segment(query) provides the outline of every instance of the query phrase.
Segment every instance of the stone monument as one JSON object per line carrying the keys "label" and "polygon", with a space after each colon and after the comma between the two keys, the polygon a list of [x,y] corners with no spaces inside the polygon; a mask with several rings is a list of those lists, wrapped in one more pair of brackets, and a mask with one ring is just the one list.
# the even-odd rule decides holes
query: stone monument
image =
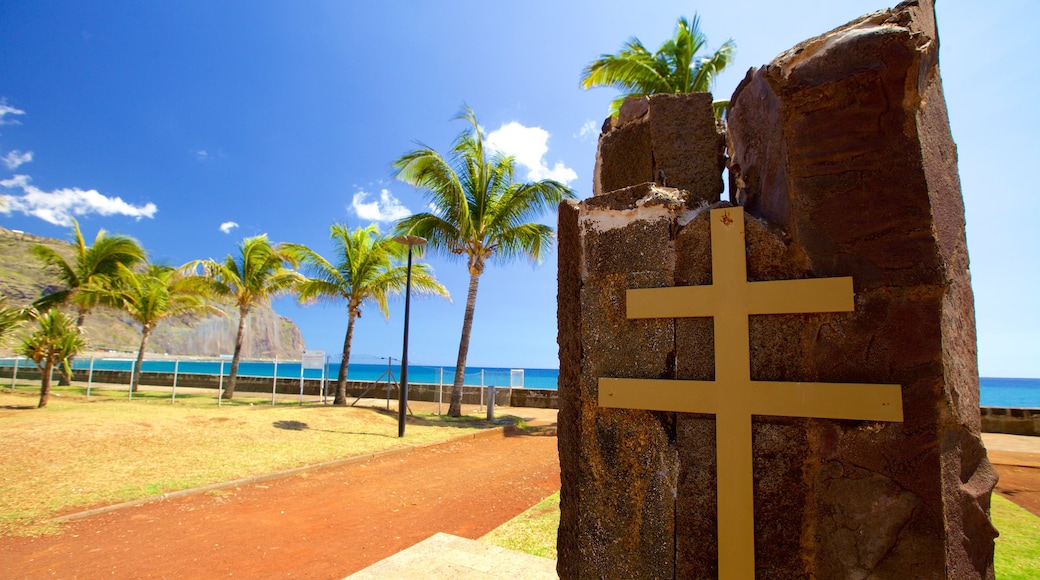
{"label": "stone monument", "polygon": [[[996,479],[981,443],[973,304],[964,234],[964,212],[938,68],[938,44],[932,3],[921,0],[869,15],[797,46],[762,68],[751,70],[733,95],[725,133],[713,120],[710,95],[658,95],[628,104],[600,136],[594,197],[561,205],[559,227],[560,454],[563,479],[558,572],[565,578],[991,578],[994,530],[989,519],[989,496]],[[722,161],[728,152],[732,203],[720,202]]]}

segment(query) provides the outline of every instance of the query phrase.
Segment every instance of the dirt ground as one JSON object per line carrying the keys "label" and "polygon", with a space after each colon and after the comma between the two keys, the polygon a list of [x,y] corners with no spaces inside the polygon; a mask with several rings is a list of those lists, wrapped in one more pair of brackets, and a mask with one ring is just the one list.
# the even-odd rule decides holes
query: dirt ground
{"label": "dirt ground", "polygon": [[[463,440],[255,485],[143,505],[70,522],[59,535],[34,538],[0,538],[0,578],[211,578],[235,576],[253,578],[341,578],[440,532],[476,539],[558,490],[560,482],[556,437],[549,435],[521,435],[515,433]],[[1040,517],[1040,456],[991,450],[990,456],[1001,478],[996,491]]]}
{"label": "dirt ground", "polygon": [[0,538],[0,578],[213,578],[233,576],[251,578],[342,578],[441,531],[475,540],[561,488],[556,436],[511,434],[463,440],[250,486],[143,505],[70,522],[59,535],[34,538]]}
{"label": "dirt ground", "polygon": [[1022,453],[997,450],[989,450],[988,455],[999,475],[999,480],[995,491],[1036,515],[1040,517],[1040,456],[1030,453]]}

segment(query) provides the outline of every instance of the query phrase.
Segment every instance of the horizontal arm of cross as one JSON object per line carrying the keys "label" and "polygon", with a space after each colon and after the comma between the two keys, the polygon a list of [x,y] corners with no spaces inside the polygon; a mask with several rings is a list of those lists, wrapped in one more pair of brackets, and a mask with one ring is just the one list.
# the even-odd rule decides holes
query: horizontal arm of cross
{"label": "horizontal arm of cross", "polygon": [[746,314],[779,314],[833,312],[845,312],[854,310],[852,277],[750,282],[727,291],[727,295],[723,296],[719,287],[712,285],[633,289],[629,289],[626,294],[626,314],[628,319],[659,318],[710,317],[720,313],[722,299],[740,305]]}
{"label": "horizontal arm of cross", "polygon": [[722,393],[718,383],[709,381],[614,378],[600,378],[598,386],[599,394],[598,402],[601,407],[677,412],[717,414]]}
{"label": "horizontal arm of cross", "polygon": [[750,413],[754,415],[764,415],[878,421],[903,422],[903,417],[900,385],[843,383],[815,383],[751,381]]}
{"label": "horizontal arm of cross", "polygon": [[[747,415],[761,415],[902,422],[903,418],[900,385],[842,383],[815,383],[751,381],[745,402]],[[603,407],[693,413],[718,414],[723,396],[739,396],[741,389],[723,388],[714,381],[655,379],[601,378],[599,382],[599,405]]]}
{"label": "horizontal arm of cross", "polygon": [[854,310],[854,295],[852,277],[834,277],[830,278],[752,282],[747,284],[748,301],[747,299],[748,314],[783,314],[841,312],[849,312]]}

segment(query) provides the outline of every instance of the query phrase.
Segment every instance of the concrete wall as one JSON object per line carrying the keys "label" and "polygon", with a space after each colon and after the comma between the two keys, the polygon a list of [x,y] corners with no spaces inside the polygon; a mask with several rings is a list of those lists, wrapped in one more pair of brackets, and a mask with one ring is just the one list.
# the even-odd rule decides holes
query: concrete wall
{"label": "concrete wall", "polygon": [[1032,436],[1040,436],[1040,409],[1007,408],[993,407],[981,407],[982,431],[988,433],[1001,433]]}

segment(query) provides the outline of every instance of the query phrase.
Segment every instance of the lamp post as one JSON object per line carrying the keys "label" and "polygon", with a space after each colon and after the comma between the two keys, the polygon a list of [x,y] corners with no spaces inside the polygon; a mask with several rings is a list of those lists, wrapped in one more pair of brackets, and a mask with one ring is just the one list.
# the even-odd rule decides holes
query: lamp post
{"label": "lamp post", "polygon": [[401,381],[399,403],[399,414],[398,437],[403,437],[405,433],[408,392],[407,374],[408,370],[408,348],[409,326],[410,296],[410,289],[412,262],[412,247],[417,246],[424,246],[428,240],[418,236],[397,236],[393,240],[408,247],[408,256],[406,280],[406,287],[403,340],[403,351],[401,361]]}

